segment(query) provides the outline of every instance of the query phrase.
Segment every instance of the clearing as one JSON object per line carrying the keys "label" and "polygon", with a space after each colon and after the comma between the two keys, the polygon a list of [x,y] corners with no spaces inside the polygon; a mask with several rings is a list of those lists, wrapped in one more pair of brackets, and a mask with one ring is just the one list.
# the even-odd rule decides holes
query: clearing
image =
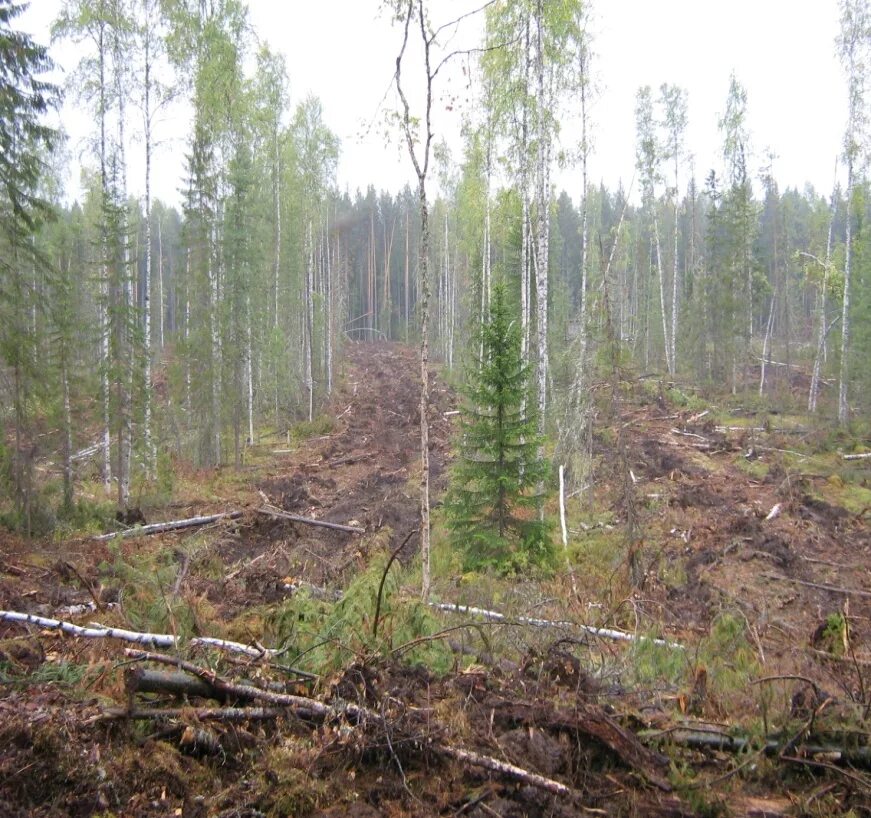
{"label": "clearing", "polygon": [[[7,816],[323,816],[820,815],[871,814],[868,725],[871,703],[871,539],[867,522],[871,460],[844,460],[822,433],[810,433],[793,417],[693,406],[656,383],[637,381],[612,417],[600,416],[593,444],[595,486],[569,503],[569,572],[534,582],[464,573],[434,529],[435,596],[441,601],[501,612],[505,619],[425,608],[417,600],[419,366],[416,352],[397,343],[349,343],[340,383],[324,417],[249,449],[242,468],[187,474],[170,505],[143,508],[149,522],[241,509],[241,517],[207,527],[127,539],[29,543],[0,534],[0,610],[178,636],[178,649],[70,636],[34,625],[0,621],[0,814]],[[456,398],[434,374],[430,415],[434,501],[445,488]],[[205,636],[235,640],[252,655],[212,650],[188,640]],[[177,656],[175,668],[123,652],[133,647]],[[282,513],[364,530],[360,533],[291,521]],[[628,583],[627,552],[637,554],[638,585]]]}

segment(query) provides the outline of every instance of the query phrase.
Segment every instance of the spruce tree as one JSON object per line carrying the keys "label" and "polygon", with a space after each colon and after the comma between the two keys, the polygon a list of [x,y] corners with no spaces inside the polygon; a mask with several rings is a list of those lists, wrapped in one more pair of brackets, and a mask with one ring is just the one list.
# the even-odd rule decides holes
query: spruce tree
{"label": "spruce tree", "polygon": [[466,568],[491,567],[504,572],[518,571],[532,565],[545,565],[552,560],[552,547],[547,524],[538,517],[542,499],[533,489],[547,477],[548,464],[537,455],[541,443],[529,387],[530,368],[521,359],[521,327],[511,312],[503,285],[498,284],[493,289],[488,318],[481,328],[479,341],[472,348],[480,351],[481,356],[468,370],[462,412],[462,436],[461,453],[453,473],[447,504],[452,541],[465,555]]}

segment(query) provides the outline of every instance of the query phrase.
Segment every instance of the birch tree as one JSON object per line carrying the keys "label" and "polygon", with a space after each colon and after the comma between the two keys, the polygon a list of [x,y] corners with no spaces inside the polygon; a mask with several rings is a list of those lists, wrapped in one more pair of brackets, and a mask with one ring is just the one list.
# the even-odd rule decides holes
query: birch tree
{"label": "birch tree", "polygon": [[644,86],[638,90],[636,97],[636,125],[637,143],[636,150],[637,168],[640,176],[642,192],[642,202],[647,222],[650,226],[659,290],[659,296],[665,358],[668,372],[673,373],[674,367],[671,355],[672,346],[668,324],[664,274],[657,208],[656,189],[662,178],[660,166],[662,156],[660,147],[657,140],[652,93],[650,86]]}
{"label": "birch tree", "polygon": [[666,134],[664,145],[664,159],[671,159],[673,174],[673,184],[668,191],[673,203],[673,216],[671,325],[668,339],[669,351],[668,357],[670,375],[676,374],[677,345],[676,341],[678,330],[680,266],[679,246],[680,230],[679,210],[680,194],[680,167],[684,152],[684,137],[687,125],[687,94],[685,90],[675,85],[663,84],[660,89],[660,103],[663,113],[662,125]]}
{"label": "birch tree", "polygon": [[840,7],[841,16],[840,23],[841,28],[837,43],[837,50],[846,75],[848,95],[848,114],[844,140],[844,157],[847,173],[846,201],[847,205],[843,293],[841,316],[841,357],[839,382],[838,419],[841,424],[846,424],[849,419],[848,390],[849,386],[850,324],[850,305],[853,253],[853,201],[857,175],[860,170],[864,154],[868,115],[866,110],[865,91],[869,66],[869,46],[871,42],[871,10],[868,0],[841,0]]}

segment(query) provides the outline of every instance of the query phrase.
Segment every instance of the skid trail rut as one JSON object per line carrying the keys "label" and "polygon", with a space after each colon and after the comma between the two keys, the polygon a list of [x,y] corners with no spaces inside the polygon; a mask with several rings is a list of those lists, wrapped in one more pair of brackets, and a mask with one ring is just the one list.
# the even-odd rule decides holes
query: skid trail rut
{"label": "skid trail rut", "polygon": [[[367,563],[367,550],[373,546],[394,548],[419,525],[420,429],[419,401],[420,397],[419,360],[416,350],[389,342],[349,343],[340,382],[325,415],[336,418],[331,432],[308,439],[292,450],[278,449],[270,473],[257,484],[258,500],[285,512],[365,529],[364,535],[311,526],[257,514],[222,543],[219,550],[224,562],[248,561],[251,565],[237,575],[244,583],[246,594],[254,590],[268,600],[281,592],[279,579],[289,577],[320,585],[342,586]],[[444,486],[446,459],[449,453],[451,429],[444,413],[455,404],[452,393],[431,372],[429,421],[432,494],[436,498]],[[413,536],[406,547],[405,559],[415,553],[420,538]],[[233,599],[233,589],[224,589],[223,599]]]}

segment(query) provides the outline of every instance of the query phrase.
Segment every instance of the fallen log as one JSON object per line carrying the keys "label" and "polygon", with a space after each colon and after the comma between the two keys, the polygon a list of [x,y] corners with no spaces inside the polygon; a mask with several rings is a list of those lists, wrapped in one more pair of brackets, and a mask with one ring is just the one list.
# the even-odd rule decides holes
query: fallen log
{"label": "fallen log", "polygon": [[[132,643],[160,647],[171,647],[183,641],[174,635],[137,632],[119,628],[107,627],[94,623],[90,626],[82,626],[66,621],[12,611],[0,610],[0,621],[15,622],[34,625],[48,630],[58,630],[69,635],[82,638],[110,638]],[[242,654],[254,658],[268,657],[277,654],[274,650],[259,648],[232,641],[209,637],[192,637],[187,644],[209,647]]]}
{"label": "fallen log", "polygon": [[142,693],[162,693],[174,695],[221,700],[224,698],[213,687],[204,680],[179,671],[157,671],[139,667],[125,669],[125,689],[129,694]]}
{"label": "fallen log", "polygon": [[341,524],[295,515],[273,507],[267,506],[256,508],[257,512],[272,517],[313,526],[353,533],[365,533],[365,529],[361,527]]}
{"label": "fallen log", "polygon": [[[364,707],[349,703],[339,706],[328,705],[317,700],[290,694],[280,694],[226,681],[212,672],[173,657],[130,649],[126,649],[124,654],[131,658],[178,666],[214,687],[216,691],[230,695],[248,697],[284,707],[303,719],[311,718],[321,720],[342,718],[355,725],[383,723],[383,715]],[[431,747],[434,752],[473,766],[489,770],[553,794],[570,798],[579,797],[579,793],[564,784],[492,757],[443,744],[436,744]],[[131,714],[148,713],[148,718],[160,711],[131,710]],[[245,709],[233,710],[231,719],[241,718]],[[109,712],[112,718],[122,718],[120,708]],[[275,718],[287,711],[271,708]]]}
{"label": "fallen log", "polygon": [[[767,756],[778,756],[788,748],[788,741],[781,739],[767,738],[762,746],[745,736],[734,736],[718,730],[683,728],[672,728],[665,730],[647,730],[637,733],[640,740],[652,742],[666,742],[695,749],[704,749],[722,751],[739,754],[749,750],[762,750]],[[824,756],[829,760],[867,767],[871,766],[871,746],[858,746],[854,747],[816,744],[800,744],[797,748],[804,756]]]}
{"label": "fallen log", "polygon": [[866,453],[857,454],[849,455],[843,455],[843,459],[847,461],[865,460],[871,458],[871,452]]}
{"label": "fallen log", "polygon": [[660,646],[684,651],[685,646],[681,644],[647,636],[634,634],[610,628],[603,628],[576,623],[568,620],[552,620],[533,618],[521,616],[515,617],[510,617],[495,611],[457,604],[450,603],[428,602],[429,606],[443,611],[467,614],[480,616],[491,621],[522,624],[537,627],[570,629],[579,630],[587,634],[617,641],[638,642],[647,642]]}
{"label": "fallen log", "polygon": [[210,524],[225,519],[237,519],[243,516],[243,511],[235,511],[171,521],[140,526],[123,531],[94,536],[94,541],[104,541],[119,538],[123,539],[173,531]]}

